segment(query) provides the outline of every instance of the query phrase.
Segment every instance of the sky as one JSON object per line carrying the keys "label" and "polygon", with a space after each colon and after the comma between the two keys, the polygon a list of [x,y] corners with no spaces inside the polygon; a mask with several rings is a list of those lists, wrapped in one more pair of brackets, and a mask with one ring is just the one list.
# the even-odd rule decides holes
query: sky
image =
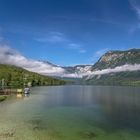
{"label": "sky", "polygon": [[63,66],[82,64],[94,64],[106,51],[113,50],[126,50],[132,48],[140,48],[140,0],[0,0],[0,47],[8,46],[12,49],[21,53],[24,57],[36,60],[49,61],[52,63]]}

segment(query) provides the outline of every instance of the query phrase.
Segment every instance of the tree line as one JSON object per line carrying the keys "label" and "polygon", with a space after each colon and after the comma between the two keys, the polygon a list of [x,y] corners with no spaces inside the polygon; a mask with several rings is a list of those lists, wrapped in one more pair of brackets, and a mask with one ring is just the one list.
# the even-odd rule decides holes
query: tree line
{"label": "tree line", "polygon": [[7,65],[0,64],[0,87],[10,87],[17,88],[22,87],[26,85],[35,86],[39,86],[56,85],[62,85],[66,83],[65,81],[54,78],[48,76],[44,76],[36,73],[30,72],[24,69],[18,67]]}

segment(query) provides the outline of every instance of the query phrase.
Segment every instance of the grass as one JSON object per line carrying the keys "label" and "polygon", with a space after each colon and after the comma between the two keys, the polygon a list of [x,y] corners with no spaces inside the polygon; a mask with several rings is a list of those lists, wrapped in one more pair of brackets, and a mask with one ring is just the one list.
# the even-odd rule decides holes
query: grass
{"label": "grass", "polygon": [[7,96],[0,95],[0,102],[4,101],[5,99],[6,101]]}

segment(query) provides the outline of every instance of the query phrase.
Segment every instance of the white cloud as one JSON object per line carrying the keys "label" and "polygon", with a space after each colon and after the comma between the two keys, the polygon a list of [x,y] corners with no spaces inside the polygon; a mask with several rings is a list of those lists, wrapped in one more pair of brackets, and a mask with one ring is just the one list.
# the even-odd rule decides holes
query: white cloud
{"label": "white cloud", "polygon": [[63,33],[59,32],[49,32],[46,36],[35,38],[36,41],[43,43],[55,43],[53,44],[58,43],[63,43],[62,47],[65,43],[65,47],[69,50],[69,49],[72,50],[78,51],[80,53],[86,53],[86,51],[81,44],[73,43],[69,43],[72,42],[71,40],[66,37]]}
{"label": "white cloud", "polygon": [[129,0],[130,3],[132,7],[135,11],[139,19],[140,19],[140,1],[138,0]]}
{"label": "white cloud", "polygon": [[81,49],[80,51],[79,49],[79,53],[86,53],[86,50],[85,49]]}
{"label": "white cloud", "polygon": [[72,43],[68,44],[69,48],[72,49],[76,49],[76,50],[81,48],[82,47],[78,44],[74,43]]}
{"label": "white cloud", "polygon": [[57,43],[66,42],[67,40],[64,35],[65,34],[63,34],[59,32],[52,32],[48,33],[45,37],[40,37],[35,39],[36,41],[44,43],[48,42],[53,43]]}
{"label": "white cloud", "polygon": [[21,67],[27,70],[38,73],[44,75],[56,76],[65,77],[71,77],[75,78],[83,76],[82,75],[75,73],[67,73],[66,70],[59,66],[52,65],[48,63],[43,62],[35,60],[29,59],[20,54],[19,52],[11,48],[7,45],[0,45],[0,64],[7,64],[16,66]]}
{"label": "white cloud", "polygon": [[95,76],[96,75],[102,75],[111,73],[115,73],[129,71],[135,71],[140,70],[140,64],[136,64],[132,65],[128,64],[124,64],[126,65],[119,66],[112,69],[111,68],[100,70],[94,71],[87,74],[88,78],[89,79]]}
{"label": "white cloud", "polygon": [[65,41],[64,37],[63,37],[59,35],[53,35],[49,37],[46,39],[46,40],[53,43],[61,42]]}
{"label": "white cloud", "polygon": [[72,73],[68,74],[63,74],[62,77],[69,78],[82,78],[84,76],[81,74],[75,73]]}
{"label": "white cloud", "polygon": [[[129,0],[129,2],[134,12],[136,13],[138,20],[140,20],[140,1],[138,0]],[[135,25],[134,25],[131,27],[130,28],[128,31],[131,35],[133,33],[139,29],[140,29],[140,23],[139,22]]]}
{"label": "white cloud", "polygon": [[53,66],[49,64],[42,62],[30,59],[27,58],[22,55],[13,49],[12,50],[9,46],[5,45],[1,45],[0,48],[0,63],[3,64],[8,64],[18,66],[33,72],[35,72],[46,75],[55,75],[59,76],[63,73],[64,73],[65,70],[63,68],[55,66]]}
{"label": "white cloud", "polygon": [[95,75],[101,75],[111,73],[123,72],[128,71],[133,71],[140,70],[140,64],[136,64],[132,65],[128,64],[111,69],[111,68],[100,70],[95,71],[91,71],[89,67],[87,71],[87,69],[86,67],[82,70],[76,73],[67,73],[66,70],[58,66],[51,65],[51,64],[35,60],[29,59],[20,54],[19,52],[13,49],[6,45],[0,45],[0,63],[3,64],[8,64],[18,66],[33,72],[39,73],[45,75],[59,76],[64,77],[78,77],[80,78],[84,76],[88,76],[88,78],[92,78]]}
{"label": "white cloud", "polygon": [[68,43],[68,47],[69,49],[78,51],[80,53],[86,53],[86,51],[82,46],[82,45],[74,43],[70,43],[69,45]]}
{"label": "white cloud", "polygon": [[129,71],[135,71],[140,70],[140,64],[136,64],[132,65],[128,64],[124,64],[126,65],[119,66],[112,69],[110,68],[101,70],[91,71],[91,66],[87,66],[77,73],[63,74],[63,77],[70,77],[77,78],[81,78],[85,76],[88,77],[85,79],[90,79],[94,77],[96,75],[102,75],[112,73],[124,72]]}

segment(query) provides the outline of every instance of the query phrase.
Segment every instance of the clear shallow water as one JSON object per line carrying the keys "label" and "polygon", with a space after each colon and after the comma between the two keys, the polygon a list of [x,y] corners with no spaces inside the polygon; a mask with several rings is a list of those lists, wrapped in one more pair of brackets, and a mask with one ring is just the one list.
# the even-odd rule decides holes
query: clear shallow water
{"label": "clear shallow water", "polygon": [[32,88],[30,97],[22,98],[10,97],[7,101],[0,103],[0,140],[87,140],[91,139],[96,140],[140,140],[140,88],[132,87],[119,87],[97,86],[56,86],[54,87],[40,87]]}

